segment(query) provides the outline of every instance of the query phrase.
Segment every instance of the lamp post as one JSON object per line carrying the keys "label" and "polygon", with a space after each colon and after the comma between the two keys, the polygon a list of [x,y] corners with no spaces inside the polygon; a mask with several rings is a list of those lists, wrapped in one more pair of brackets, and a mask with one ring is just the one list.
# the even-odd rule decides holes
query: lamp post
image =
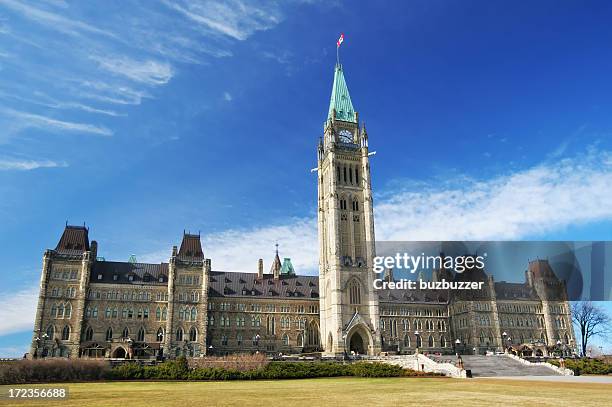
{"label": "lamp post", "polygon": [[503,337],[502,341],[501,346],[502,344],[502,351],[503,349],[505,354],[506,353],[505,340],[506,342],[507,333],[504,331],[502,334],[502,339]]}
{"label": "lamp post", "polygon": [[454,349],[457,356],[459,356],[459,345],[461,344],[461,340],[457,338],[454,342]]}
{"label": "lamp post", "polygon": [[416,341],[416,352],[418,355],[419,351],[419,348],[420,334],[418,330],[415,330],[414,335],[415,333]]}

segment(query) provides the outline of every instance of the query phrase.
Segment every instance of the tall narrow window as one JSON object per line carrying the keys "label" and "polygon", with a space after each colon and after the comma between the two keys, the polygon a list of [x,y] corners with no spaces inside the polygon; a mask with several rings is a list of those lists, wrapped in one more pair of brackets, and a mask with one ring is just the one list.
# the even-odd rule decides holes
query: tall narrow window
{"label": "tall narrow window", "polygon": [[349,296],[350,304],[355,305],[361,304],[361,300],[360,285],[356,280],[352,280],[349,286]]}
{"label": "tall narrow window", "polygon": [[47,339],[49,340],[53,340],[54,338],[54,336],[55,330],[53,325],[49,325],[46,331]]}
{"label": "tall narrow window", "polygon": [[106,332],[106,341],[112,341],[113,333],[112,329],[113,328],[109,327]]}
{"label": "tall narrow window", "polygon": [[129,330],[126,326],[123,330],[122,334],[122,338],[128,338],[129,336]]}
{"label": "tall narrow window", "polygon": [[67,325],[63,327],[62,334],[62,340],[69,340],[70,334],[70,327]]}
{"label": "tall narrow window", "polygon": [[355,183],[358,184],[359,184],[359,171],[356,167],[355,172]]}
{"label": "tall narrow window", "polygon": [[164,332],[162,328],[160,327],[157,332],[156,337],[158,342],[162,342],[164,337]]}
{"label": "tall narrow window", "polygon": [[65,307],[64,315],[66,319],[71,317],[72,307],[70,303],[67,303]]}
{"label": "tall narrow window", "polygon": [[197,332],[194,326],[190,329],[189,336],[189,341],[193,342],[197,341]]}
{"label": "tall narrow window", "polygon": [[176,340],[178,341],[182,341],[183,339],[183,330],[182,328],[178,328],[176,332]]}
{"label": "tall narrow window", "polygon": [[343,166],[343,175],[344,183],[347,183],[347,175],[346,166]]}
{"label": "tall narrow window", "polygon": [[137,340],[139,342],[144,342],[145,337],[145,333],[144,328],[141,327],[138,333]]}

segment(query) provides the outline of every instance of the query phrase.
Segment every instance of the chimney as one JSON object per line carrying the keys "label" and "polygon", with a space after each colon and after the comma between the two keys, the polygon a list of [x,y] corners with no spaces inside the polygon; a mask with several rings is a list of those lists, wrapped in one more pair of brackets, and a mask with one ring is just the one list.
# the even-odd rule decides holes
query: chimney
{"label": "chimney", "polygon": [[178,249],[177,246],[173,246],[172,249],[172,257],[176,257],[178,253]]}
{"label": "chimney", "polygon": [[97,241],[96,242],[95,240],[91,242],[90,248],[92,260],[94,260],[95,261],[97,257],[98,246]]}
{"label": "chimney", "polygon": [[258,261],[258,265],[257,278],[261,280],[262,278],[263,280],[263,259],[259,259]]}

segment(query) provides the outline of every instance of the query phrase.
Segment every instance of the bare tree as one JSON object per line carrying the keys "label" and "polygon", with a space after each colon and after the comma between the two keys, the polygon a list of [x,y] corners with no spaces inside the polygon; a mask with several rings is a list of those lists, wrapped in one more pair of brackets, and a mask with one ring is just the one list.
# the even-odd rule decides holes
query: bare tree
{"label": "bare tree", "polygon": [[575,325],[579,328],[581,341],[581,356],[584,357],[587,353],[587,346],[590,339],[597,336],[605,337],[609,334],[612,328],[612,321],[609,315],[601,308],[589,301],[574,302],[571,307],[572,319]]}

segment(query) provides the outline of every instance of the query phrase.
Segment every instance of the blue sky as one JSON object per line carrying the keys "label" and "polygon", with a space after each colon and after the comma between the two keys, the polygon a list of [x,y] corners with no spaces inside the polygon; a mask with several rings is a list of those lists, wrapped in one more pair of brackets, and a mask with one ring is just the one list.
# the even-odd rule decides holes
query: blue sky
{"label": "blue sky", "polygon": [[309,170],[317,164],[315,148],[327,112],[335,59],[335,42],[340,32],[345,34],[341,57],[354,105],[368,129],[372,149],[378,151],[372,162],[377,238],[384,240],[463,239],[612,240],[612,101],[611,4],[607,2],[462,2],[440,1],[381,2],[303,1],[263,2],[171,0],[87,2],[0,0],[0,254],[3,260],[1,293],[8,315],[0,315],[0,354],[18,354],[28,342],[43,249],[55,246],[66,220],[76,225],[86,222],[106,259],[125,260],[133,253],[142,261],[164,261],[185,230],[202,233],[206,254],[218,269],[254,271],[259,256],[269,263],[277,240],[283,256],[291,257],[299,272],[316,273],[316,182]]}

